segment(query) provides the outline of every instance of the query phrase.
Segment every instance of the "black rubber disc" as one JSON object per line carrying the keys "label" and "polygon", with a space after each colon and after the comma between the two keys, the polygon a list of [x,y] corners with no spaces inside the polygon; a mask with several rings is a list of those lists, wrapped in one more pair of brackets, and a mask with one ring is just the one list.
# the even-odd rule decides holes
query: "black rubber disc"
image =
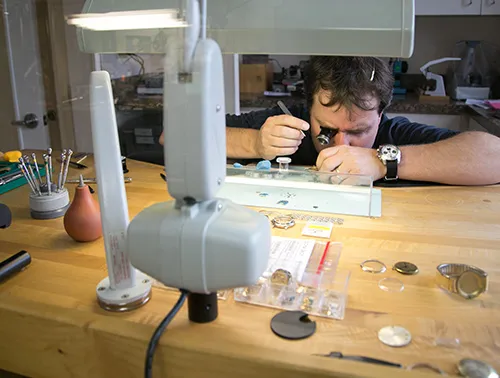
{"label": "black rubber disc", "polygon": [[309,337],[315,333],[316,329],[316,322],[310,320],[308,314],[301,311],[284,311],[274,316],[271,321],[271,330],[278,336],[286,339],[293,340],[303,339]]}

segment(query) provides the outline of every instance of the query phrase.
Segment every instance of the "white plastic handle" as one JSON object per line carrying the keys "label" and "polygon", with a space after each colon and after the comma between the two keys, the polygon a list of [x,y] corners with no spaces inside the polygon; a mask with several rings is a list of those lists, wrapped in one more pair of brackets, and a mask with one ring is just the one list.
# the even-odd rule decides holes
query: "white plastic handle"
{"label": "white plastic handle", "polygon": [[460,61],[461,59],[462,58],[452,57],[444,57],[446,58],[442,58],[435,60],[430,61],[420,68],[420,70],[425,76],[427,72],[427,69],[431,66],[435,65],[448,61]]}

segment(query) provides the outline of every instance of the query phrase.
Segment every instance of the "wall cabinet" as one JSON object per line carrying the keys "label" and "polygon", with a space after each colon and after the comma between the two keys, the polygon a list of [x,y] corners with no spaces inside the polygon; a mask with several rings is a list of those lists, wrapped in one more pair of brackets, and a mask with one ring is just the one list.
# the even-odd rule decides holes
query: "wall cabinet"
{"label": "wall cabinet", "polygon": [[430,16],[449,15],[500,15],[500,0],[415,0],[415,15],[419,16],[432,15]]}
{"label": "wall cabinet", "polygon": [[481,15],[500,15],[500,0],[483,0],[482,3]]}
{"label": "wall cabinet", "polygon": [[[432,15],[480,15],[481,11],[482,1],[489,1],[487,0],[415,0],[415,16]],[[493,2],[497,0],[489,0]]]}

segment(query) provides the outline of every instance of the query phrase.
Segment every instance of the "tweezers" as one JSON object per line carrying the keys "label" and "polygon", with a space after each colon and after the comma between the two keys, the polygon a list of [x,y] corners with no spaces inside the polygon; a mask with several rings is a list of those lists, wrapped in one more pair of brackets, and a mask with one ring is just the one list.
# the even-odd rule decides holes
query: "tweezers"
{"label": "tweezers", "polygon": [[[70,161],[69,164],[71,167],[79,169],[85,169],[89,167],[83,164],[72,161]],[[59,159],[56,160],[59,162],[61,162],[61,160]]]}
{"label": "tweezers", "polygon": [[332,352],[328,354],[315,354],[316,356],[320,356],[334,358],[349,360],[363,362],[376,364],[395,367],[401,368],[404,367],[400,364],[390,362],[382,360],[369,357],[361,356],[346,356],[344,355],[340,352]]}

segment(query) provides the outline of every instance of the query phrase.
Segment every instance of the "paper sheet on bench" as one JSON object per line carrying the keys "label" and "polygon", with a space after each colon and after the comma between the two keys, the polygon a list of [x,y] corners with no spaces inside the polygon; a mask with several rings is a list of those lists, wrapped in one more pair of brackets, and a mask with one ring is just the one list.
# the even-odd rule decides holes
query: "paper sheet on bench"
{"label": "paper sheet on bench", "polygon": [[301,281],[312,253],[315,244],[315,240],[307,240],[279,237],[272,237],[271,249],[268,266],[264,275],[266,277],[270,277],[275,270],[280,268],[289,271],[296,280]]}

